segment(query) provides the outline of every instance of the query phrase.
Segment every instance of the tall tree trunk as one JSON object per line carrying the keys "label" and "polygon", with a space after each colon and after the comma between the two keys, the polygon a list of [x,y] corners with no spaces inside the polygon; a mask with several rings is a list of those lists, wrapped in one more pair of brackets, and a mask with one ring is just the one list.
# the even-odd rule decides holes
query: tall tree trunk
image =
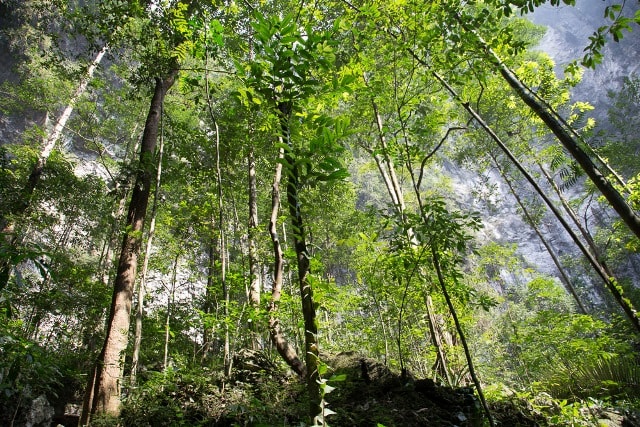
{"label": "tall tree trunk", "polygon": [[224,344],[224,355],[223,353],[225,372],[226,377],[231,375],[232,361],[230,349],[229,313],[230,295],[226,278],[227,268],[227,256],[225,227],[224,204],[222,182],[222,175],[220,163],[220,140],[218,123],[212,115],[215,128],[216,168],[216,175],[218,198],[218,214],[219,236],[219,248],[221,265],[220,268],[220,275],[224,304],[224,317],[225,315],[224,330],[225,335]]}
{"label": "tall tree trunk", "polygon": [[438,325],[435,316],[431,296],[426,292],[424,293],[425,307],[427,312],[429,328],[432,339],[432,342],[436,349],[437,356],[432,369],[435,374],[446,380],[447,385],[451,385],[452,383],[450,376],[446,358],[443,349],[443,347],[438,330]]}
{"label": "tall tree trunk", "polygon": [[[248,171],[249,203],[248,238],[248,251],[250,276],[249,297],[250,304],[257,320],[260,308],[262,285],[260,267],[257,246],[258,224],[258,206],[257,187],[256,170],[255,147],[253,137],[254,126],[250,117],[248,125],[249,133]],[[258,350],[262,344],[259,334],[259,328],[255,320],[249,325],[253,335],[251,341],[253,350]],[[249,57],[252,62],[255,56],[253,37],[249,37]]]}
{"label": "tall tree trunk", "polygon": [[163,364],[162,366],[163,372],[166,372],[168,368],[169,351],[170,331],[171,309],[173,307],[175,300],[175,295],[177,284],[177,275],[178,263],[180,256],[180,252],[178,252],[175,257],[174,262],[171,281],[171,286],[167,300],[165,324],[165,336],[164,343]]}
{"label": "tall tree trunk", "polygon": [[448,292],[440,264],[437,248],[432,248],[433,263],[437,274],[438,281],[455,324],[458,335],[462,344],[469,369],[469,372],[472,378],[482,405],[488,420],[490,426],[494,427],[495,423],[483,393],[481,384],[476,374],[474,364],[467,344],[465,335],[458,318],[457,313]]}
{"label": "tall tree trunk", "polygon": [[[230,295],[226,279],[227,265],[226,236],[224,230],[225,225],[223,192],[222,185],[222,174],[220,164],[220,131],[216,116],[213,107],[208,76],[205,74],[205,88],[207,99],[208,112],[215,128],[216,172],[216,177],[218,197],[219,243],[219,249],[221,265],[220,277],[221,281],[224,305],[224,314],[225,318],[224,327],[225,336],[224,343],[224,352],[223,356],[225,371],[225,375],[230,376],[232,361],[230,350],[230,338],[229,315]],[[205,55],[205,69],[207,68],[208,60],[208,52]],[[205,50],[208,51],[208,45],[205,45]]]}
{"label": "tall tree trunk", "polygon": [[[150,218],[150,222],[146,245],[141,278],[138,288],[136,309],[134,339],[130,380],[132,385],[136,384],[137,375],[142,337],[142,325],[144,314],[144,298],[146,294],[146,289],[148,269],[155,234],[155,230],[158,202],[160,196],[160,192],[162,173],[162,165],[164,154],[164,136],[161,130],[158,152],[157,169],[154,194]],[[161,128],[163,122],[161,110]]]}
{"label": "tall tree trunk", "polygon": [[282,174],[284,155],[284,150],[280,148],[272,189],[272,200],[271,213],[269,223],[269,232],[272,242],[274,254],[273,280],[271,296],[271,300],[269,303],[269,332],[271,340],[277,351],[286,363],[301,377],[306,377],[306,366],[300,359],[293,348],[286,339],[281,329],[278,314],[278,306],[281,296],[283,282],[284,264],[284,256],[277,229],[277,222],[279,214],[280,200],[280,185]]}
{"label": "tall tree trunk", "polygon": [[299,197],[299,169],[292,154],[293,150],[289,125],[289,120],[291,116],[292,106],[290,102],[281,102],[278,106],[283,139],[289,149],[285,156],[285,164],[287,168],[287,201],[292,224],[294,247],[296,255],[298,274],[298,281],[301,297],[305,334],[305,353],[307,388],[309,396],[309,413],[312,419],[322,412],[318,369],[319,355],[316,313],[313,297],[313,289],[309,279],[310,269],[310,254],[308,253],[305,235],[305,227],[301,209],[301,203]]}
{"label": "tall tree trunk", "polygon": [[[78,85],[67,105],[58,119],[53,129],[44,142],[41,152],[32,169],[28,179],[20,194],[20,198],[12,208],[10,214],[12,218],[6,218],[0,217],[0,234],[6,238],[9,245],[12,250],[17,241],[16,236],[13,236],[14,232],[14,225],[11,221],[16,219],[16,217],[22,215],[30,206],[33,194],[40,180],[47,161],[61,136],[65,126],[72,114],[79,99],[85,92],[90,81],[108,49],[106,44],[98,53],[87,69],[85,74]],[[0,261],[0,290],[7,285],[13,265],[10,258],[6,258]]]}
{"label": "tall tree trunk", "polygon": [[[216,274],[215,263],[215,248],[216,244],[214,236],[208,242],[207,279],[207,283],[203,307],[203,311],[205,315],[210,316],[212,315],[217,304],[216,301],[214,285],[214,278]],[[209,322],[204,322],[203,334],[202,361],[203,361],[207,358],[213,346],[214,329],[213,326],[208,326]],[[211,219],[211,232],[213,235],[214,225],[214,221]]]}
{"label": "tall tree trunk", "polygon": [[84,403],[81,425],[87,425],[91,414],[98,413],[118,416],[120,412],[120,394],[124,357],[124,352],[127,346],[134,285],[145,217],[149,199],[154,168],[154,153],[156,146],[160,119],[164,98],[168,90],[173,84],[178,73],[176,68],[164,79],[156,78],[155,88],[144,130],[140,151],[140,163],[128,210],[126,231],[123,240],[114,288],[106,335],[102,351],[97,359],[94,385],[90,383],[87,392],[94,395]]}
{"label": "tall tree trunk", "polygon": [[389,151],[384,133],[382,119],[380,115],[378,107],[375,101],[371,101],[378,133],[378,138],[384,161],[383,163],[379,162],[377,154],[376,157],[376,163],[381,170],[381,165],[385,165],[387,174],[386,174],[380,170],[390,195],[398,213],[403,216],[406,209],[406,207],[401,188],[391,159],[389,155]]}
{"label": "tall tree trunk", "polygon": [[382,312],[382,308],[380,302],[377,297],[374,289],[370,288],[371,295],[375,305],[377,314],[378,314],[378,319],[380,323],[383,335],[384,343],[384,365],[387,366],[389,357],[389,334],[387,331],[387,326]]}
{"label": "tall tree trunk", "polygon": [[[257,319],[260,308],[261,296],[260,266],[259,264],[257,247],[258,219],[257,185],[256,174],[256,164],[253,141],[249,141],[249,151],[247,157],[249,181],[248,179],[249,193],[248,249],[250,281],[249,290],[249,301],[255,318]],[[259,350],[261,343],[257,322],[255,320],[251,322],[250,328],[252,333],[251,345],[254,350]]]}

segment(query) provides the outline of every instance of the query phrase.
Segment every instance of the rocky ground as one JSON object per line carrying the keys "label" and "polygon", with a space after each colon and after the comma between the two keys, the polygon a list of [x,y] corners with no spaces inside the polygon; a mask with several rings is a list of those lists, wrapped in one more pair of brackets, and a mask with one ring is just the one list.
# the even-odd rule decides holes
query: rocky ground
{"label": "rocky ground", "polygon": [[[167,372],[146,371],[142,376],[143,385],[135,389],[126,390],[122,417],[118,419],[94,419],[92,427],[122,426],[149,427],[170,426],[304,426],[308,407],[305,385],[285,369],[280,362],[271,360],[262,352],[243,350],[234,357],[234,370],[231,378],[225,378],[219,369],[207,369],[188,372],[179,370]],[[327,406],[333,413],[327,417],[328,425],[335,427],[414,427],[422,426],[473,427],[488,426],[487,418],[472,388],[453,388],[437,384],[429,379],[420,379],[394,372],[380,362],[366,358],[354,352],[347,352],[334,355],[321,355],[322,360],[329,368],[323,377],[339,379],[327,381],[329,392],[324,397]],[[626,408],[610,408],[603,404],[573,405],[569,402],[555,399],[544,393],[526,397],[505,389],[500,400],[491,399],[490,408],[496,427],[555,426],[640,427],[640,413]],[[30,413],[15,420],[14,427],[76,426],[78,413],[56,414],[46,399],[35,399]],[[78,401],[81,397],[79,393],[73,393]],[[77,410],[78,405],[66,405]]]}
{"label": "rocky ground", "polygon": [[[329,382],[335,389],[325,396],[329,408],[335,413],[327,418],[331,426],[382,426],[389,427],[446,426],[471,427],[489,425],[480,404],[471,388],[453,388],[439,385],[428,379],[417,379],[409,375],[401,376],[377,361],[362,357],[352,351],[335,355],[324,355],[323,360],[332,370],[324,377],[345,376],[345,381]],[[529,401],[512,393],[511,397],[498,402],[490,403],[491,412],[496,424],[500,426],[532,426],[565,425],[561,416],[562,409],[550,396],[542,394]],[[627,413],[617,410],[596,409],[589,414],[577,414],[575,425],[640,427],[640,418],[637,414]],[[243,362],[238,359],[238,372],[243,372]],[[591,419],[590,424],[584,424],[577,419]],[[244,354],[250,359],[253,353],[249,352]]]}

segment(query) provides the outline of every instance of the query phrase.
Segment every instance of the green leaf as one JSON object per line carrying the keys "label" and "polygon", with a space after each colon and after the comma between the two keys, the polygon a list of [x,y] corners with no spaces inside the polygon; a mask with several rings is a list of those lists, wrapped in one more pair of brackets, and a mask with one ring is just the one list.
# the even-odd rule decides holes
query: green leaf
{"label": "green leaf", "polygon": [[327,373],[328,369],[328,366],[325,364],[327,363],[319,362],[318,365],[317,370],[318,368],[318,374],[321,376]]}

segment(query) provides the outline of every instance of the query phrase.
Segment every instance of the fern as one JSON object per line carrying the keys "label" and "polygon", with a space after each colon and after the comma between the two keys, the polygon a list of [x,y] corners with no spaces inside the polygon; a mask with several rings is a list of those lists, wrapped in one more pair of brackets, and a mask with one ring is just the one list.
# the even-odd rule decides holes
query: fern
{"label": "fern", "polygon": [[610,396],[627,397],[635,397],[640,395],[640,364],[634,358],[617,356],[611,357],[601,356],[589,363],[566,365],[558,370],[555,374],[556,381],[552,381],[551,393],[559,397],[580,397],[597,396],[606,397]]}

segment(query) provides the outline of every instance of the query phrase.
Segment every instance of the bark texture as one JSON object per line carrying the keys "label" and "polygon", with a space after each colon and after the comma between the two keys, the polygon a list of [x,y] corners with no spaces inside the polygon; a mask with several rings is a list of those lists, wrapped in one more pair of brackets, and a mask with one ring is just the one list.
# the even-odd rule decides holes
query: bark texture
{"label": "bark texture", "polygon": [[321,413],[318,364],[319,358],[319,352],[317,335],[318,329],[315,306],[313,298],[313,289],[309,279],[310,269],[310,256],[308,252],[305,238],[304,225],[298,193],[299,187],[299,171],[293,158],[285,155],[286,162],[289,168],[287,188],[287,199],[291,218],[298,271],[298,277],[305,331],[305,354],[307,385],[309,395],[310,413],[311,417]]}
{"label": "bark texture", "polygon": [[134,286],[145,218],[155,169],[154,154],[156,146],[163,102],[168,90],[173,84],[178,73],[175,69],[165,79],[157,78],[154,93],[145,125],[140,151],[140,163],[128,210],[126,231],[123,239],[107,326],[107,332],[103,347],[97,361],[94,384],[89,384],[88,393],[94,392],[92,398],[85,402],[81,422],[84,426],[89,420],[89,413],[93,414],[98,413],[118,416],[120,412],[120,394],[122,382],[124,355],[127,346]]}
{"label": "bark texture", "polygon": [[293,153],[293,146],[289,124],[293,107],[291,101],[277,103],[283,142],[289,147],[284,157],[287,174],[287,200],[292,226],[298,273],[298,280],[301,299],[305,333],[305,349],[306,377],[309,402],[309,412],[311,419],[322,412],[320,404],[321,400],[319,382],[318,361],[319,363],[318,330],[312,284],[309,279],[310,269],[310,255],[307,249],[304,222],[301,210],[301,202],[299,198],[300,178],[300,171]]}
{"label": "bark texture", "polygon": [[162,171],[162,165],[164,154],[164,139],[161,133],[158,153],[156,179],[148,233],[141,277],[141,280],[138,286],[136,312],[135,319],[134,340],[130,380],[131,385],[136,384],[142,338],[142,332],[144,312],[144,298],[146,294],[146,288],[149,262],[153,246],[153,242],[155,235],[155,228],[158,205],[160,194]]}

